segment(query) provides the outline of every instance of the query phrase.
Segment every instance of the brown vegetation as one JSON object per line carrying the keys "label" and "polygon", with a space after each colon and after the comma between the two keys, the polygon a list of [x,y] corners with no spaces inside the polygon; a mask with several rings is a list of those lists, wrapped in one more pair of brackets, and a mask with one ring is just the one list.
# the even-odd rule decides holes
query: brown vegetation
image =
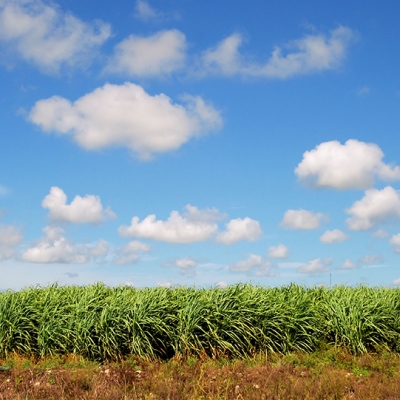
{"label": "brown vegetation", "polygon": [[241,360],[199,358],[174,359],[167,361],[146,361],[132,358],[121,362],[103,365],[72,356],[46,358],[36,361],[16,356],[3,360],[2,365],[12,366],[9,370],[0,373],[0,399],[143,399],[302,399],[400,399],[400,357],[396,354],[387,352],[371,355],[353,356],[342,350],[332,348],[311,354],[295,353],[284,356],[259,357]]}

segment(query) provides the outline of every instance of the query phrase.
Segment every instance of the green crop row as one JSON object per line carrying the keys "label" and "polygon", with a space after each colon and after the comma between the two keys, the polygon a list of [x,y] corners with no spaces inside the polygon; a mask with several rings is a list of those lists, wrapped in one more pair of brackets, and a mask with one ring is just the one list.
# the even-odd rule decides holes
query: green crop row
{"label": "green crop row", "polygon": [[196,355],[207,354],[211,356],[226,355],[236,357],[269,352],[287,353],[296,350],[310,352],[325,344],[345,347],[355,354],[364,353],[377,347],[385,347],[393,351],[400,351],[400,289],[360,287],[308,288],[295,285],[278,288],[270,288],[248,285],[238,285],[225,288],[202,289],[189,287],[140,289],[128,287],[111,288],[100,284],[83,287],[75,286],[61,287],[56,285],[44,288],[28,288],[18,292],[7,291],[0,294],[0,356],[4,357],[11,352],[40,356],[52,354],[79,354],[90,359],[116,359],[129,355],[133,355],[145,358],[167,358],[177,355]]}

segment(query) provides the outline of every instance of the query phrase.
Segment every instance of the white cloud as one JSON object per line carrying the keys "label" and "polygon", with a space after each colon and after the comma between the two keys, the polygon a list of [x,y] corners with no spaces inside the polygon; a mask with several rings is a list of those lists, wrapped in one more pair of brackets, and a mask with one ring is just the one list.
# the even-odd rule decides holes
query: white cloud
{"label": "white cloud", "polygon": [[186,258],[181,258],[176,260],[173,262],[166,264],[166,266],[173,267],[175,267],[179,269],[180,274],[188,276],[192,276],[196,275],[196,273],[195,269],[198,265],[197,261],[190,257],[184,257]]}
{"label": "white cloud", "polygon": [[0,261],[11,258],[17,255],[16,246],[20,244],[23,240],[23,236],[21,232],[16,226],[10,225],[0,224]]}
{"label": "white cloud", "polygon": [[346,240],[350,237],[349,236],[345,234],[345,233],[338,229],[334,229],[336,230],[327,230],[320,238],[321,243],[329,244],[341,242]]}
{"label": "white cloud", "polygon": [[300,181],[309,187],[330,188],[342,190],[351,189],[367,189],[373,186],[376,177],[386,181],[400,179],[400,166],[393,167],[381,161],[384,154],[377,144],[363,142],[352,139],[347,141],[343,145],[337,141],[331,141],[322,143],[317,146],[312,151],[306,151],[303,155],[303,159],[295,169],[295,173]]}
{"label": "white cloud", "polygon": [[58,72],[61,66],[74,66],[87,64],[96,49],[102,45],[111,35],[110,25],[99,21],[89,24],[82,21],[69,13],[63,13],[55,4],[46,4],[40,0],[1,0],[0,5],[0,41],[7,46],[7,50],[16,53],[23,59],[36,65],[45,72],[50,73]]}
{"label": "white cloud", "polygon": [[308,230],[317,229],[322,221],[328,218],[321,213],[316,213],[302,209],[298,210],[290,210],[286,211],[282,220],[279,226],[285,229],[300,230]]}
{"label": "white cloud", "polygon": [[171,74],[173,72],[181,69],[185,66],[186,52],[187,45],[185,35],[176,29],[161,31],[151,36],[145,37],[132,35],[116,45],[114,54],[105,69],[105,72],[120,73],[136,77],[162,76]]}
{"label": "white cloud", "polygon": [[244,260],[229,265],[229,269],[234,272],[254,272],[255,275],[260,276],[274,276],[273,272],[271,271],[272,263],[268,261],[263,261],[261,256],[258,255],[250,254],[248,258]]}
{"label": "white cloud", "polygon": [[49,194],[44,199],[42,203],[43,208],[49,209],[49,216],[51,220],[55,221],[73,223],[89,223],[96,224],[108,219],[117,217],[116,216],[109,207],[104,210],[99,197],[92,195],[87,195],[84,197],[76,196],[68,206],[67,203],[67,197],[63,190],[57,187],[52,187]]}
{"label": "white cloud", "polygon": [[222,232],[218,235],[216,240],[221,243],[226,245],[230,245],[236,243],[240,241],[255,241],[259,239],[262,234],[262,231],[259,222],[248,217],[246,217],[243,219],[239,218],[233,219],[226,224],[226,231]]}
{"label": "white cloud", "polygon": [[240,54],[239,50],[244,38],[239,34],[233,34],[222,41],[215,47],[207,50],[202,54],[200,72],[204,74],[209,73],[229,76],[236,75],[284,79],[297,75],[303,75],[339,67],[346,54],[348,48],[355,35],[351,29],[340,26],[330,32],[329,38],[322,34],[313,34],[307,35],[284,46],[288,50],[284,52],[282,48],[276,46],[269,59],[266,63],[262,64],[246,61],[245,57]]}
{"label": "white cloud", "polygon": [[353,269],[357,267],[357,264],[352,262],[351,261],[350,259],[346,259],[344,263],[342,265],[341,263],[340,269]]}
{"label": "white cloud", "polygon": [[322,260],[318,258],[316,258],[305,264],[297,268],[297,271],[301,273],[308,274],[314,274],[328,272],[330,270],[328,266],[331,264],[332,260],[330,259],[326,259]]}
{"label": "white cloud", "polygon": [[390,240],[390,244],[393,246],[393,250],[397,253],[400,253],[400,232],[399,234],[393,235]]}
{"label": "white cloud", "polygon": [[135,17],[144,21],[146,21],[159,18],[162,14],[154,8],[150,6],[150,5],[147,1],[143,0],[139,0],[136,2],[135,13]]}
{"label": "white cloud", "polygon": [[393,280],[393,285],[398,286],[400,285],[400,278],[396,278],[398,279]]}
{"label": "white cloud", "polygon": [[385,238],[389,236],[389,232],[385,231],[387,230],[381,229],[376,230],[378,231],[373,232],[371,236],[375,238]]}
{"label": "white cloud", "polygon": [[150,246],[146,244],[142,243],[138,241],[131,241],[124,247],[117,251],[118,257],[116,261],[116,265],[121,265],[130,264],[135,262],[139,260],[141,252],[142,253],[150,251]]}
{"label": "white cloud", "polygon": [[189,257],[184,257],[186,258],[179,259],[174,262],[175,266],[181,269],[184,269],[193,268],[197,266],[197,262],[193,259]]}
{"label": "white cloud", "polygon": [[355,202],[349,209],[344,211],[352,216],[346,220],[349,229],[359,231],[367,230],[372,228],[378,224],[384,223],[393,218],[397,219],[400,218],[400,196],[396,190],[389,186],[388,186],[381,190],[375,189],[370,189],[366,191],[364,197],[360,200]]}
{"label": "white cloud", "polygon": [[108,147],[117,146],[126,146],[142,159],[148,159],[155,153],[171,151],[177,149],[187,141],[207,131],[221,127],[222,119],[218,111],[208,104],[200,97],[185,96],[186,106],[172,103],[170,98],[163,94],[152,96],[146,93],[142,87],[128,82],[122,85],[107,84],[80,98],[73,103],[64,98],[56,96],[36,102],[29,115],[30,120],[41,127],[45,131],[51,131],[61,134],[70,134],[78,145],[88,150],[97,150]]}
{"label": "white cloud", "polygon": [[288,257],[289,249],[285,246],[286,245],[280,244],[276,246],[270,246],[268,250],[268,254],[267,257],[274,258],[278,258],[283,259]]}
{"label": "white cloud", "polygon": [[22,260],[35,263],[70,263],[83,264],[102,256],[108,253],[108,245],[106,241],[101,238],[95,245],[75,245],[74,242],[68,239],[63,236],[64,231],[62,228],[46,226],[43,230],[45,236],[38,240],[36,244],[32,247],[27,249],[21,256]]}
{"label": "white cloud", "polygon": [[118,230],[119,234],[124,237],[132,237],[143,238],[172,243],[191,243],[204,241],[208,239],[218,230],[218,226],[215,220],[220,218],[220,215],[216,209],[212,209],[200,210],[196,207],[189,205],[185,206],[186,212],[182,215],[176,211],[172,211],[167,221],[157,220],[154,214],[147,216],[141,223],[138,216],[133,217],[130,226],[121,226]]}
{"label": "white cloud", "polygon": [[362,264],[371,264],[377,261],[381,261],[382,260],[382,256],[376,255],[367,255],[359,259],[359,263]]}

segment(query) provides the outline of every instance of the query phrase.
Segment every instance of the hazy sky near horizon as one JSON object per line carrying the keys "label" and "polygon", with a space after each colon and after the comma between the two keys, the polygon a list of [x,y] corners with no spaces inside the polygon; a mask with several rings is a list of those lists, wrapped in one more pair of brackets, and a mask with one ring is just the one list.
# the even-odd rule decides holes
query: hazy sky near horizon
{"label": "hazy sky near horizon", "polygon": [[296,1],[260,0],[199,2],[191,0],[85,1],[0,0],[0,77],[2,85],[0,115],[0,255],[2,274],[0,290],[15,289],[30,285],[103,283],[142,286],[173,285],[221,286],[242,282],[273,286],[295,283],[308,285],[357,284],[393,286],[400,285],[400,112],[399,3],[395,1]]}

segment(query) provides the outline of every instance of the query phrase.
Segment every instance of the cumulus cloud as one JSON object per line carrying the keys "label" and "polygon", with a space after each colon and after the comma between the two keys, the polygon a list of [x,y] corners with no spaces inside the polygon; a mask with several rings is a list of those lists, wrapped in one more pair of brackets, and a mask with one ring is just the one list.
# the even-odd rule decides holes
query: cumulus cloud
{"label": "cumulus cloud", "polygon": [[390,240],[390,244],[393,246],[393,250],[397,253],[400,253],[400,232],[399,234],[393,235]]}
{"label": "cumulus cloud", "polygon": [[44,199],[42,203],[42,207],[49,210],[49,218],[54,221],[73,223],[88,223],[97,224],[107,219],[116,218],[116,216],[109,207],[104,209],[98,196],[91,195],[87,195],[84,197],[77,195],[68,206],[67,201],[67,197],[63,190],[58,187],[52,187],[49,194]]}
{"label": "cumulus cloud", "polygon": [[400,167],[396,166],[392,167],[382,161],[384,154],[377,144],[363,142],[351,139],[346,141],[344,145],[337,141],[332,141],[321,143],[314,149],[303,154],[303,159],[295,169],[295,173],[300,181],[312,188],[330,188],[342,190],[351,189],[367,189],[372,187],[376,177],[385,181],[400,179]]}
{"label": "cumulus cloud", "polygon": [[276,246],[270,246],[268,249],[268,253],[267,257],[274,258],[278,258],[283,259],[288,257],[289,251],[288,247],[282,244],[280,244]]}
{"label": "cumulus cloud", "polygon": [[324,214],[320,213],[316,213],[302,209],[298,210],[289,210],[285,212],[283,219],[279,225],[281,227],[285,229],[298,230],[310,230],[317,229],[322,221],[327,220],[327,218]]}
{"label": "cumulus cloud", "polygon": [[153,154],[175,150],[192,138],[208,131],[221,127],[222,119],[218,111],[206,103],[201,97],[185,96],[185,105],[173,104],[170,98],[163,94],[152,96],[145,92],[143,88],[128,82],[122,85],[107,84],[80,98],[73,103],[64,98],[56,96],[36,102],[29,115],[30,121],[41,127],[44,131],[70,135],[78,145],[88,150],[97,150],[114,146],[124,146],[130,148],[140,159],[149,159]]}
{"label": "cumulus cloud", "polygon": [[218,235],[216,240],[220,243],[227,245],[231,245],[240,241],[255,241],[259,239],[262,234],[262,231],[259,222],[248,217],[243,219],[239,218],[229,221],[226,225],[226,230]]}
{"label": "cumulus cloud", "polygon": [[284,79],[300,75],[338,68],[345,57],[347,50],[355,35],[352,30],[346,27],[340,26],[330,32],[330,35],[314,34],[307,35],[300,39],[292,41],[283,48],[276,46],[267,62],[262,64],[249,61],[240,53],[239,49],[243,42],[243,37],[239,34],[233,34],[222,41],[215,47],[205,51],[202,56],[200,69],[203,74],[209,73],[230,76],[236,75]]}
{"label": "cumulus cloud", "polygon": [[350,259],[346,259],[344,263],[342,265],[341,263],[340,269],[353,269],[357,267],[357,264],[352,262],[351,261]]}
{"label": "cumulus cloud", "polygon": [[139,217],[133,217],[130,226],[121,226],[118,230],[121,236],[126,237],[148,238],[147,239],[172,243],[190,243],[204,241],[208,239],[218,230],[218,226],[215,220],[222,218],[216,209],[212,209],[200,210],[196,207],[189,205],[185,206],[186,212],[182,215],[177,211],[172,211],[167,221],[157,220],[154,214],[147,216],[143,221],[139,221]]}
{"label": "cumulus cloud", "polygon": [[375,189],[370,189],[366,191],[364,197],[360,200],[355,202],[349,209],[344,211],[352,216],[346,220],[346,221],[350,230],[361,231],[370,229],[379,224],[387,222],[390,219],[396,219],[400,218],[400,195],[396,190],[389,186],[388,186],[381,190]]}
{"label": "cumulus cloud", "polygon": [[139,260],[141,254],[150,251],[150,246],[139,241],[131,241],[125,246],[118,250],[117,251],[118,259],[117,257],[116,264],[119,265],[124,265],[133,263]]}
{"label": "cumulus cloud", "polygon": [[345,234],[345,233],[338,229],[334,229],[336,230],[328,230],[320,237],[320,241],[325,244],[330,244],[335,243],[342,242],[348,239],[350,237],[349,236]]}
{"label": "cumulus cloud", "polygon": [[275,276],[271,269],[273,265],[270,261],[263,261],[261,256],[253,254],[250,254],[248,258],[245,260],[240,261],[236,263],[229,264],[229,269],[234,272],[244,272],[248,273],[251,272],[258,276]]}
{"label": "cumulus cloud", "polygon": [[130,36],[115,46],[114,54],[105,69],[105,72],[120,73],[135,77],[164,76],[181,69],[185,66],[186,52],[187,45],[185,35],[176,29],[159,32],[151,36],[146,37],[134,35]]}
{"label": "cumulus cloud", "polygon": [[297,269],[298,272],[306,274],[316,274],[320,273],[329,272],[330,270],[328,266],[332,263],[332,259],[325,259],[321,260],[320,258],[315,258],[306,264],[299,266]]}
{"label": "cumulus cloud", "polygon": [[16,247],[22,242],[23,238],[22,232],[16,226],[10,225],[0,224],[0,261],[11,258],[17,255],[17,251]]}
{"label": "cumulus cloud", "polygon": [[109,250],[108,244],[105,240],[101,239],[96,243],[92,245],[76,245],[73,241],[68,239],[63,236],[64,230],[58,227],[52,227],[48,226],[43,229],[45,236],[38,240],[34,246],[27,249],[21,256],[22,260],[34,263],[71,263],[82,264],[98,258],[107,254]]}
{"label": "cumulus cloud", "polygon": [[86,23],[77,18],[70,13],[63,13],[58,7],[53,4],[39,0],[1,0],[0,5],[0,41],[8,51],[16,53],[21,58],[37,66],[46,73],[57,73],[63,65],[69,67],[80,65],[86,65],[96,49],[102,45],[111,35],[110,25],[99,21],[92,23]]}

